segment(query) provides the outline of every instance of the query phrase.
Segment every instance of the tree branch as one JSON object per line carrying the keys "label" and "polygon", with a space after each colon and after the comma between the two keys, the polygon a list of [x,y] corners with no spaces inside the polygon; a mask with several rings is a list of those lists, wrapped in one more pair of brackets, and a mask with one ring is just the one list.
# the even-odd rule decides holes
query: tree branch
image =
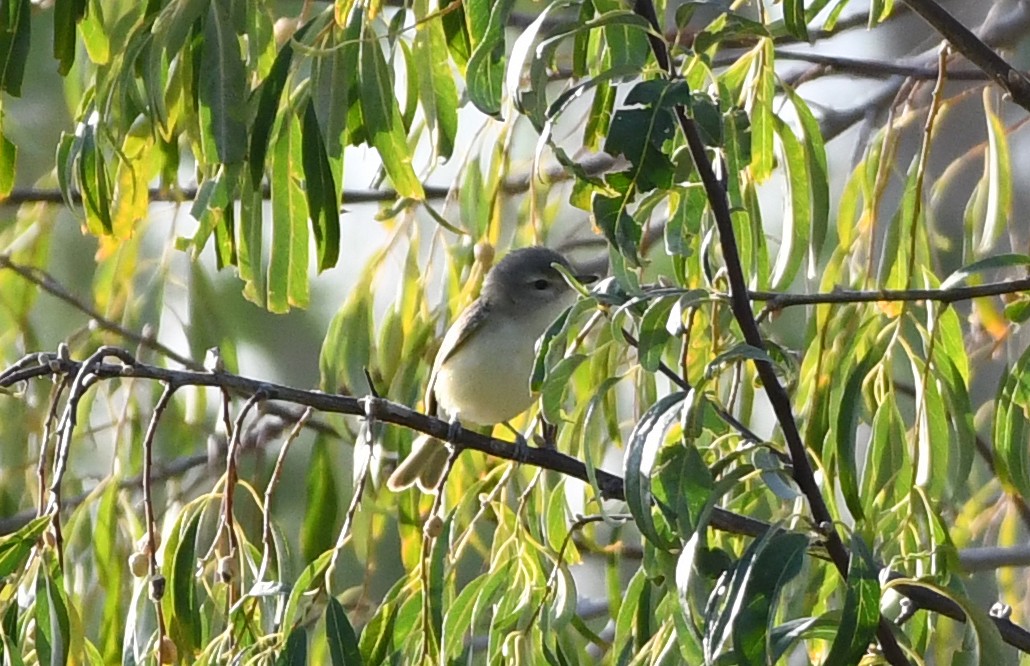
{"label": "tree branch", "polygon": [[1030,79],[1020,71],[1015,69],[969,29],[958,21],[934,0],[904,0],[905,4],[921,16],[958,51],[974,64],[981,69],[1010,94],[1014,102],[1030,111]]}
{"label": "tree branch", "polygon": [[[765,345],[752,309],[735,235],[725,186],[716,175],[697,126],[681,106],[676,106],[676,114],[715,219],[728,279],[731,287],[730,300],[731,309],[747,343],[764,351]],[[850,557],[835,527],[835,523],[822,495],[794,418],[790,398],[780,381],[772,362],[755,358],[754,363],[787,444],[793,466],[793,477],[807,500],[815,523],[826,528],[826,545],[828,553],[842,577],[847,578]],[[658,65],[669,76],[675,76],[666,45],[658,35],[662,34],[652,0],[635,0],[632,10],[653,26],[648,40]],[[881,614],[876,634],[881,648],[887,660],[895,666],[902,666],[908,662],[893,633],[893,628]]]}
{"label": "tree branch", "polygon": [[[299,389],[224,372],[201,372],[189,370],[172,370],[137,362],[126,351],[105,348],[105,353],[121,360],[121,364],[97,362],[77,362],[53,353],[30,354],[0,373],[0,389],[8,389],[21,382],[52,376],[76,377],[85,370],[91,379],[90,387],[100,380],[124,378],[147,379],[180,388],[186,386],[215,387],[252,397],[259,395],[264,400],[279,400],[320,410],[367,418],[370,413],[380,422],[401,426],[444,439],[453,427],[450,422],[423,414],[402,405],[377,397],[358,398]],[[472,449],[506,460],[516,460],[589,482],[585,463],[551,449],[529,448],[526,457],[517,456],[512,444],[459,427],[452,443],[459,450]],[[904,584],[902,574],[891,573],[897,590],[910,597],[919,608],[940,613],[964,623],[966,615],[959,606],[947,598],[916,585]],[[769,527],[767,523],[715,507],[708,525],[721,531],[753,537],[762,535]],[[992,561],[998,566],[1023,562],[1028,555],[1023,551],[994,549],[972,549],[963,561],[972,566]],[[172,477],[213,461],[212,455],[206,453],[176,460],[149,474],[149,482]],[[1030,653],[1030,633],[1003,617],[991,616],[1006,643]],[[619,476],[597,469],[596,476],[602,496],[613,499],[623,499],[623,481]],[[34,510],[0,520],[0,534],[11,533],[36,516]],[[143,475],[119,482],[121,488],[135,488],[145,481]],[[61,509],[76,506],[89,497],[85,495],[61,501]]]}

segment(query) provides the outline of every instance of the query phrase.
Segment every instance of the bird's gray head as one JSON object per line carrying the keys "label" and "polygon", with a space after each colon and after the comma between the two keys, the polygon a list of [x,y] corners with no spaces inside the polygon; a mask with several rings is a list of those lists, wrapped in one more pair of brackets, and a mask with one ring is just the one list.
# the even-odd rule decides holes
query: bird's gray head
{"label": "bird's gray head", "polygon": [[515,306],[532,308],[544,304],[571,301],[574,292],[553,264],[560,265],[571,271],[569,261],[556,251],[542,247],[529,247],[510,252],[486,275],[481,297],[491,305],[497,307]]}

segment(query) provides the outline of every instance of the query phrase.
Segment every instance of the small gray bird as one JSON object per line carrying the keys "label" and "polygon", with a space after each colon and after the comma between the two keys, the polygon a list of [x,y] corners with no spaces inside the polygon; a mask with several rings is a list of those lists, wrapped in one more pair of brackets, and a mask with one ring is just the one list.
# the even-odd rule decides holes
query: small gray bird
{"label": "small gray bird", "polygon": [[[436,415],[439,407],[455,422],[462,421],[484,426],[506,422],[529,408],[533,400],[529,385],[535,357],[535,343],[559,315],[575,301],[576,293],[554,266],[559,265],[572,272],[569,262],[560,254],[545,247],[530,247],[512,251],[487,274],[479,297],[462,312],[447,331],[435,360],[426,393],[425,403],[427,414]],[[411,454],[397,468],[386,483],[389,489],[398,491],[416,484],[425,492],[435,492],[441,481],[449,454],[447,444],[434,438],[422,437]],[[575,276],[585,284],[594,280],[593,276]]]}

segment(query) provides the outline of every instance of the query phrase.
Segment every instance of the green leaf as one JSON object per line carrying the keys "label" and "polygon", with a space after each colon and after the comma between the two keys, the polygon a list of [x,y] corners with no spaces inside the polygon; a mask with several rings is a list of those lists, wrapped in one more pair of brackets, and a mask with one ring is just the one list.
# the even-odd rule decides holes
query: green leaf
{"label": "green leaf", "polygon": [[789,195],[785,200],[789,209],[784,216],[780,236],[780,245],[771,277],[773,290],[785,290],[790,288],[805,257],[810,250],[810,241],[812,226],[812,220],[810,180],[806,151],[790,129],[782,120],[774,116],[773,123],[776,134],[779,138],[787,177],[787,191]]}
{"label": "green leaf", "polygon": [[295,117],[289,117],[284,122],[274,148],[272,160],[272,236],[269,263],[268,294],[268,307],[271,312],[280,313],[287,312],[291,306],[306,307],[309,300],[309,283],[308,279],[309,251],[308,212],[307,203],[301,183],[302,165],[301,146],[302,140],[300,124]]}
{"label": "green leaf", "polygon": [[[419,96],[428,127],[435,133],[437,155],[445,159],[451,158],[458,127],[457,109],[458,105],[458,94],[454,79],[446,57],[447,41],[442,19],[432,18],[418,23],[413,43],[414,60],[418,78]],[[415,0],[415,12],[417,16],[424,16],[429,13],[429,0]]]}
{"label": "green leaf", "polygon": [[807,172],[810,180],[811,206],[811,237],[809,263],[809,276],[813,275],[819,263],[820,254],[826,238],[829,222],[830,199],[829,190],[829,175],[826,152],[821,130],[817,121],[805,101],[790,86],[780,85],[791,101],[800,122],[807,165]]}
{"label": "green leaf", "polygon": [[87,118],[86,122],[81,123],[77,129],[80,150],[77,156],[77,173],[88,228],[94,235],[112,234],[113,228],[110,206],[112,195],[105,157],[101,148],[97,142],[97,129],[93,118]]}
{"label": "green leaf", "polygon": [[360,4],[355,4],[350,20],[343,30],[334,24],[326,38],[325,52],[312,60],[311,93],[319,123],[324,137],[327,154],[334,160],[342,160],[346,132],[358,130],[348,127],[352,113],[359,126],[363,124],[361,117],[361,107],[358,102],[360,38],[362,27],[362,13]]}
{"label": "green leaf", "polygon": [[360,666],[363,662],[355,632],[342,605],[336,598],[331,596],[328,601],[326,620],[326,638],[329,645],[331,659],[333,666]]}
{"label": "green leaf", "polygon": [[1010,267],[1030,267],[1030,255],[1011,253],[995,255],[973,262],[957,270],[950,275],[941,284],[941,289],[950,289],[958,286],[969,277],[991,270]]}
{"label": "green leaf", "polygon": [[205,132],[209,134],[214,144],[218,161],[228,165],[243,162],[247,148],[247,129],[245,121],[247,73],[242,57],[239,40],[231,20],[231,0],[212,0],[204,25],[204,37],[200,63],[199,84],[200,113]]}
{"label": "green leaf", "polygon": [[55,0],[53,8],[54,21],[53,26],[53,54],[58,63],[58,71],[61,76],[68,74],[75,59],[77,45],[76,34],[76,26],[85,14],[87,5],[87,0]]}
{"label": "green leaf", "polygon": [[466,82],[469,98],[480,111],[496,118],[500,113],[502,92],[505,73],[505,28],[508,16],[514,6],[514,0],[470,0],[465,3],[468,32],[473,41],[473,48],[466,67]]}
{"label": "green leaf", "polygon": [[[276,120],[280,100],[287,81],[293,54],[293,39],[286,41],[277,54],[269,73],[259,86],[256,114],[250,132],[249,155],[251,180],[254,187],[259,187],[264,174],[264,163],[272,130]],[[296,33],[296,38],[300,39],[311,24],[310,21]]]}
{"label": "green leaf", "polygon": [[859,416],[863,408],[862,386],[870,372],[880,363],[884,361],[884,347],[878,343],[861,361],[851,369],[838,403],[834,407],[837,450],[837,461],[840,487],[846,503],[855,520],[859,521],[865,518],[859,491],[856,452],[857,447],[856,432]]}
{"label": "green leaf", "polygon": [[608,197],[596,192],[592,199],[592,210],[598,225],[614,248],[622,254],[627,262],[633,265],[639,265],[640,261],[638,251],[642,230],[641,226],[627,211],[627,197]]}
{"label": "green leaf", "polygon": [[340,214],[335,183],[313,103],[309,102],[306,106],[302,129],[302,159],[309,213],[318,255],[318,270],[323,271],[336,265],[339,254],[340,230]]}
{"label": "green leaf", "polygon": [[43,557],[44,562],[37,573],[35,588],[35,597],[34,612],[35,630],[34,634],[38,663],[50,666],[59,666],[68,663],[70,656],[69,651],[72,640],[68,610],[68,601],[64,590],[63,575],[58,561],[53,552],[47,551]]}
{"label": "green leaf", "polygon": [[[0,9],[0,90],[19,98],[29,52],[31,30],[30,21],[32,8],[30,0],[7,0]],[[74,31],[72,36],[74,41]]]}
{"label": "green leaf", "polygon": [[853,534],[847,579],[847,588],[839,626],[825,663],[842,664],[857,664],[868,649],[870,643],[874,640],[880,616],[880,586],[878,576],[878,569],[867,546],[857,534]]}
{"label": "green leaf", "polygon": [[314,561],[322,553],[331,549],[335,542],[335,535],[332,528],[337,524],[340,510],[338,493],[334,472],[335,464],[329,450],[329,443],[324,437],[319,436],[313,448],[307,475],[305,496],[307,504],[300,530],[301,551],[305,562]]}
{"label": "green leaf", "polygon": [[1012,369],[1002,377],[995,403],[994,436],[995,464],[998,478],[1007,489],[1017,491],[1023,498],[1030,498],[1030,451],[1026,443],[1030,435],[1030,357],[1030,348],[1023,353]]}
{"label": "green leaf", "polygon": [[424,192],[411,164],[411,155],[407,145],[403,124],[393,87],[392,73],[377,41],[367,28],[360,49],[360,97],[362,113],[370,142],[379,153],[386,171],[398,195],[420,201],[424,199]]}
{"label": "green leaf", "polygon": [[985,176],[987,184],[985,219],[978,252],[988,252],[1006,227],[1012,214],[1013,198],[1013,188],[1012,167],[1008,139],[1008,132],[1002,119],[995,113],[992,102],[992,96],[985,94],[984,101],[988,140],[985,158]]}
{"label": "green leaf", "polygon": [[173,549],[165,555],[171,563],[172,570],[168,578],[168,594],[164,605],[168,616],[169,633],[181,650],[190,655],[202,647],[202,628],[204,623],[201,617],[201,604],[197,592],[197,582],[194,578],[197,556],[196,552],[198,531],[203,513],[198,510],[184,511],[177,526],[178,538],[174,543],[169,542],[168,547]]}
{"label": "green leaf", "polygon": [[775,525],[748,546],[734,568],[718,585],[710,600],[705,625],[705,642],[706,660],[713,661],[731,643],[736,664],[768,664],[770,626],[776,612],[775,605],[782,588],[800,572],[809,543],[804,535],[788,532]]}
{"label": "green leaf", "polygon": [[645,538],[659,548],[668,550],[677,547],[675,543],[657,529],[652,513],[651,471],[656,461],[659,449],[663,446],[668,429],[680,419],[680,407],[687,396],[686,392],[676,392],[662,398],[648,409],[637,423],[627,439],[624,461],[624,490],[628,507],[638,527]]}
{"label": "green leaf", "polygon": [[37,541],[46,530],[51,521],[50,516],[42,516],[34,519],[13,533],[0,537],[0,579],[6,579],[22,567],[26,562]]}
{"label": "green leaf", "polygon": [[307,666],[308,662],[307,651],[307,631],[302,627],[296,627],[290,632],[283,650],[276,659],[275,666]]}
{"label": "green leaf", "polygon": [[809,38],[807,28],[807,21],[804,0],[784,0],[783,7],[783,13],[784,23],[788,33],[803,42],[808,42]]}

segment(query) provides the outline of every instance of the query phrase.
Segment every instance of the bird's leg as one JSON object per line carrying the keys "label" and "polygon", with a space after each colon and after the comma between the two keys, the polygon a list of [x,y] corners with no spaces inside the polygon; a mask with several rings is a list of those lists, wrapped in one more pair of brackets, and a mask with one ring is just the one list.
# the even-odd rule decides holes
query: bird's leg
{"label": "bird's leg", "polygon": [[463,428],[456,413],[449,422],[447,437],[447,441],[452,444],[458,437]]}
{"label": "bird's leg", "polygon": [[540,434],[534,438],[540,448],[551,450],[557,450],[557,425],[541,420]]}
{"label": "bird's leg", "polygon": [[514,446],[514,453],[513,458],[516,462],[523,463],[528,460],[530,448],[524,436],[506,421],[502,424],[511,431],[515,437]]}

